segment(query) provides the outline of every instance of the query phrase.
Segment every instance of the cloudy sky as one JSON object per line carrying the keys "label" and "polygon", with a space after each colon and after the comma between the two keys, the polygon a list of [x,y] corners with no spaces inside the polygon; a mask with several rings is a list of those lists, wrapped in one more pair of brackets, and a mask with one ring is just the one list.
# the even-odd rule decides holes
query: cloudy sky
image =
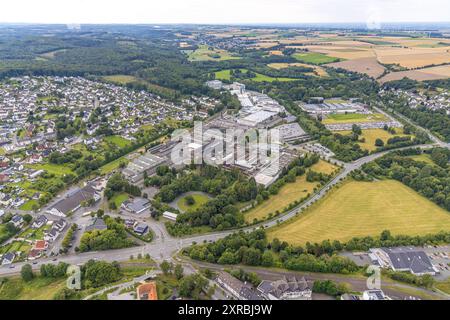
{"label": "cloudy sky", "polygon": [[3,0],[0,6],[0,22],[57,23],[210,23],[224,24],[229,23],[302,23],[325,22],[364,22],[368,23],[387,22],[450,22],[450,0],[445,0]]}

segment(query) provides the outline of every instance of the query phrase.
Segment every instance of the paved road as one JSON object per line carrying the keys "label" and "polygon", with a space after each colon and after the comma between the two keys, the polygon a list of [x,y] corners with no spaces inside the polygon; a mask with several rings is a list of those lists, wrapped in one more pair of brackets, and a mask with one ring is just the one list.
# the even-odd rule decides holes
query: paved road
{"label": "paved road", "polygon": [[[136,256],[140,254],[144,255],[148,253],[151,257],[157,261],[168,260],[178,251],[195,243],[199,243],[215,241],[237,231],[238,230],[232,230],[182,238],[174,238],[169,235],[161,223],[154,222],[150,225],[156,234],[155,240],[148,244],[141,246],[122,249],[96,252],[91,252],[76,254],[73,253],[55,258],[49,258],[41,259],[32,265],[33,269],[38,269],[42,263],[57,263],[61,261],[70,264],[82,264],[92,259],[111,261],[128,261],[131,255]],[[275,226],[279,223],[291,219],[315,202],[319,200],[333,187],[349,175],[348,174],[366,164],[379,158],[393,150],[370,155],[345,165],[342,171],[321,189],[306,201],[287,212],[271,220],[252,226],[240,229],[246,232],[250,232],[259,227],[267,228]],[[8,266],[0,266],[0,276],[4,275],[17,274],[22,266],[26,261]],[[431,145],[421,145],[413,147],[423,149],[434,147]],[[412,147],[405,147],[397,150],[407,149]]]}
{"label": "paved road", "polygon": [[[261,278],[265,280],[270,280],[274,281],[288,275],[300,277],[305,276],[309,280],[331,280],[335,282],[350,285],[352,290],[360,292],[367,290],[367,279],[364,277],[352,275],[334,274],[318,273],[281,270],[273,268],[267,268],[238,265],[233,265],[232,269],[244,268],[249,272],[254,272]],[[444,293],[436,292],[422,288],[417,287],[395,282],[388,280],[381,282],[381,287],[387,295],[395,299],[408,299],[413,291],[418,292],[439,300],[447,300],[448,296]],[[207,268],[213,271],[222,271],[231,267],[220,265],[207,263],[205,262],[192,261],[191,264],[193,264],[195,268]]]}

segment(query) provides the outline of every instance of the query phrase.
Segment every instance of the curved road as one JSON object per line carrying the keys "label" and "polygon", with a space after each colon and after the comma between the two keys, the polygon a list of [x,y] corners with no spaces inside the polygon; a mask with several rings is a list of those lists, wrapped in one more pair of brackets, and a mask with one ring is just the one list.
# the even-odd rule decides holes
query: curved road
{"label": "curved road", "polygon": [[[135,257],[139,254],[150,254],[153,259],[160,261],[169,259],[178,251],[195,243],[211,242],[223,238],[228,235],[241,230],[245,232],[249,232],[261,227],[267,228],[275,226],[279,223],[286,221],[294,217],[315,202],[319,200],[332,188],[345,178],[353,171],[360,168],[365,164],[375,160],[390,152],[395,151],[413,148],[420,148],[425,149],[434,147],[431,145],[419,145],[385,151],[367,156],[345,165],[342,171],[311,197],[303,203],[273,219],[256,225],[243,228],[182,238],[175,238],[170,236],[162,225],[156,222],[150,224],[156,235],[155,239],[151,243],[140,246],[123,249],[73,254],[36,260],[32,265],[33,269],[38,269],[41,264],[63,262],[76,265],[83,264],[92,259],[111,261],[128,261],[132,255]],[[5,266],[0,266],[0,276],[15,274],[19,273],[22,266],[28,262],[21,262]]]}

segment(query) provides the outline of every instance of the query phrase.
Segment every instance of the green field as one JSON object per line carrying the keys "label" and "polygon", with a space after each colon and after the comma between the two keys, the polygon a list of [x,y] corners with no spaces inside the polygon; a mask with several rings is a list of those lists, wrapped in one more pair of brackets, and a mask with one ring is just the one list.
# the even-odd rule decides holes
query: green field
{"label": "green field", "polygon": [[395,235],[403,234],[408,235],[421,235],[450,230],[450,213],[420,195],[413,190],[394,180],[384,180],[373,182],[365,182],[347,181],[340,187],[334,190],[297,217],[279,226],[269,229],[268,234],[270,239],[277,238],[296,244],[304,244],[308,242],[320,242],[325,239],[347,241],[353,237],[377,236],[384,230],[389,230]]}
{"label": "green field", "polygon": [[34,279],[29,282],[24,282],[19,276],[14,278],[8,278],[8,280],[0,286],[0,300],[51,300],[57,292],[66,286],[66,279],[59,279],[43,278],[39,277]]}
{"label": "green field", "polygon": [[38,170],[44,170],[51,174],[53,174],[57,176],[61,176],[69,174],[73,174],[73,172],[68,166],[55,164],[47,163],[43,164],[37,164],[27,165],[31,168]]}
{"label": "green field", "polygon": [[346,114],[330,114],[321,122],[324,124],[330,124],[353,123],[363,123],[372,122],[387,121],[388,119],[386,116],[380,113],[367,114],[351,113]]}
{"label": "green field", "polygon": [[[293,81],[298,80],[294,78],[278,77],[271,77],[263,74],[257,73],[255,73],[255,77],[247,79],[256,82],[268,82],[281,81],[279,82]],[[230,70],[223,70],[215,72],[215,78],[218,80],[230,80],[231,78]],[[245,69],[241,69],[241,71],[245,73],[249,70]]]}
{"label": "green field", "polygon": [[116,207],[116,208],[120,208],[120,207],[124,201],[128,200],[129,198],[128,194],[124,193],[120,193],[112,197],[110,201],[113,201],[115,203]]}
{"label": "green field", "polygon": [[104,138],[105,141],[109,143],[111,143],[120,148],[123,148],[128,146],[132,143],[130,141],[120,136],[114,135],[110,136],[108,136]]}
{"label": "green field", "polygon": [[25,203],[19,208],[20,210],[29,211],[33,210],[33,206],[36,205],[38,207],[40,207],[39,202],[36,200],[32,199]]}
{"label": "green field", "polygon": [[240,59],[240,57],[232,55],[231,53],[225,50],[217,49],[212,48],[206,45],[200,45],[199,48],[194,51],[189,52],[188,55],[188,59],[191,61],[223,61],[227,60]]}
{"label": "green field", "polygon": [[186,202],[186,196],[181,197],[177,202],[177,206],[178,206],[180,210],[184,212],[190,210],[195,210],[199,208],[202,205],[209,201],[209,199],[206,195],[198,193],[194,193],[190,195],[194,198],[195,203],[192,205],[188,205]]}
{"label": "green field", "polygon": [[292,57],[301,62],[309,64],[318,65],[336,62],[343,60],[335,57],[331,57],[324,54],[318,53],[297,53],[292,55]]}
{"label": "green field", "polygon": [[[245,220],[252,223],[254,219],[263,220],[267,218],[270,213],[274,214],[277,210],[281,211],[290,204],[307,196],[313,192],[314,188],[318,186],[318,183],[306,181],[306,175],[298,177],[294,183],[288,183],[282,187],[278,193],[249,211],[245,215]],[[335,171],[337,167],[327,162],[320,160],[318,163],[311,167],[311,170],[328,174],[330,174]]]}

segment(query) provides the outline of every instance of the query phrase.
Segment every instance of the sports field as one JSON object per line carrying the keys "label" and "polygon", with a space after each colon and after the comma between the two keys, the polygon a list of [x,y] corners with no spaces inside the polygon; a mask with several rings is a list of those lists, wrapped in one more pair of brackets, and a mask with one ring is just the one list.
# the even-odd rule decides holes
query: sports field
{"label": "sports field", "polygon": [[[245,220],[249,222],[253,222],[255,218],[259,220],[264,220],[270,213],[274,214],[277,210],[281,211],[290,204],[305,197],[309,194],[313,192],[314,188],[319,185],[315,182],[310,182],[306,181],[306,175],[298,177],[294,183],[288,183],[281,188],[278,194],[271,197],[245,214]],[[320,160],[319,162],[311,167],[311,170],[328,174],[333,173],[337,168],[337,167],[327,162]]]}
{"label": "sports field", "polygon": [[322,121],[325,124],[330,124],[351,123],[362,123],[373,122],[386,121],[388,120],[386,116],[380,113],[366,114],[350,113],[348,114],[333,114],[327,115],[327,118]]}
{"label": "sports field", "polygon": [[319,242],[325,239],[347,241],[353,237],[375,236],[380,234],[383,230],[389,230],[395,235],[401,234],[410,235],[422,235],[430,233],[436,233],[442,230],[450,231],[450,213],[420,195],[413,190],[394,180],[385,180],[373,182],[365,182],[347,181],[338,189],[331,191],[328,195],[295,218],[286,223],[268,230],[269,239],[277,238],[296,244],[304,244],[308,242]]}

